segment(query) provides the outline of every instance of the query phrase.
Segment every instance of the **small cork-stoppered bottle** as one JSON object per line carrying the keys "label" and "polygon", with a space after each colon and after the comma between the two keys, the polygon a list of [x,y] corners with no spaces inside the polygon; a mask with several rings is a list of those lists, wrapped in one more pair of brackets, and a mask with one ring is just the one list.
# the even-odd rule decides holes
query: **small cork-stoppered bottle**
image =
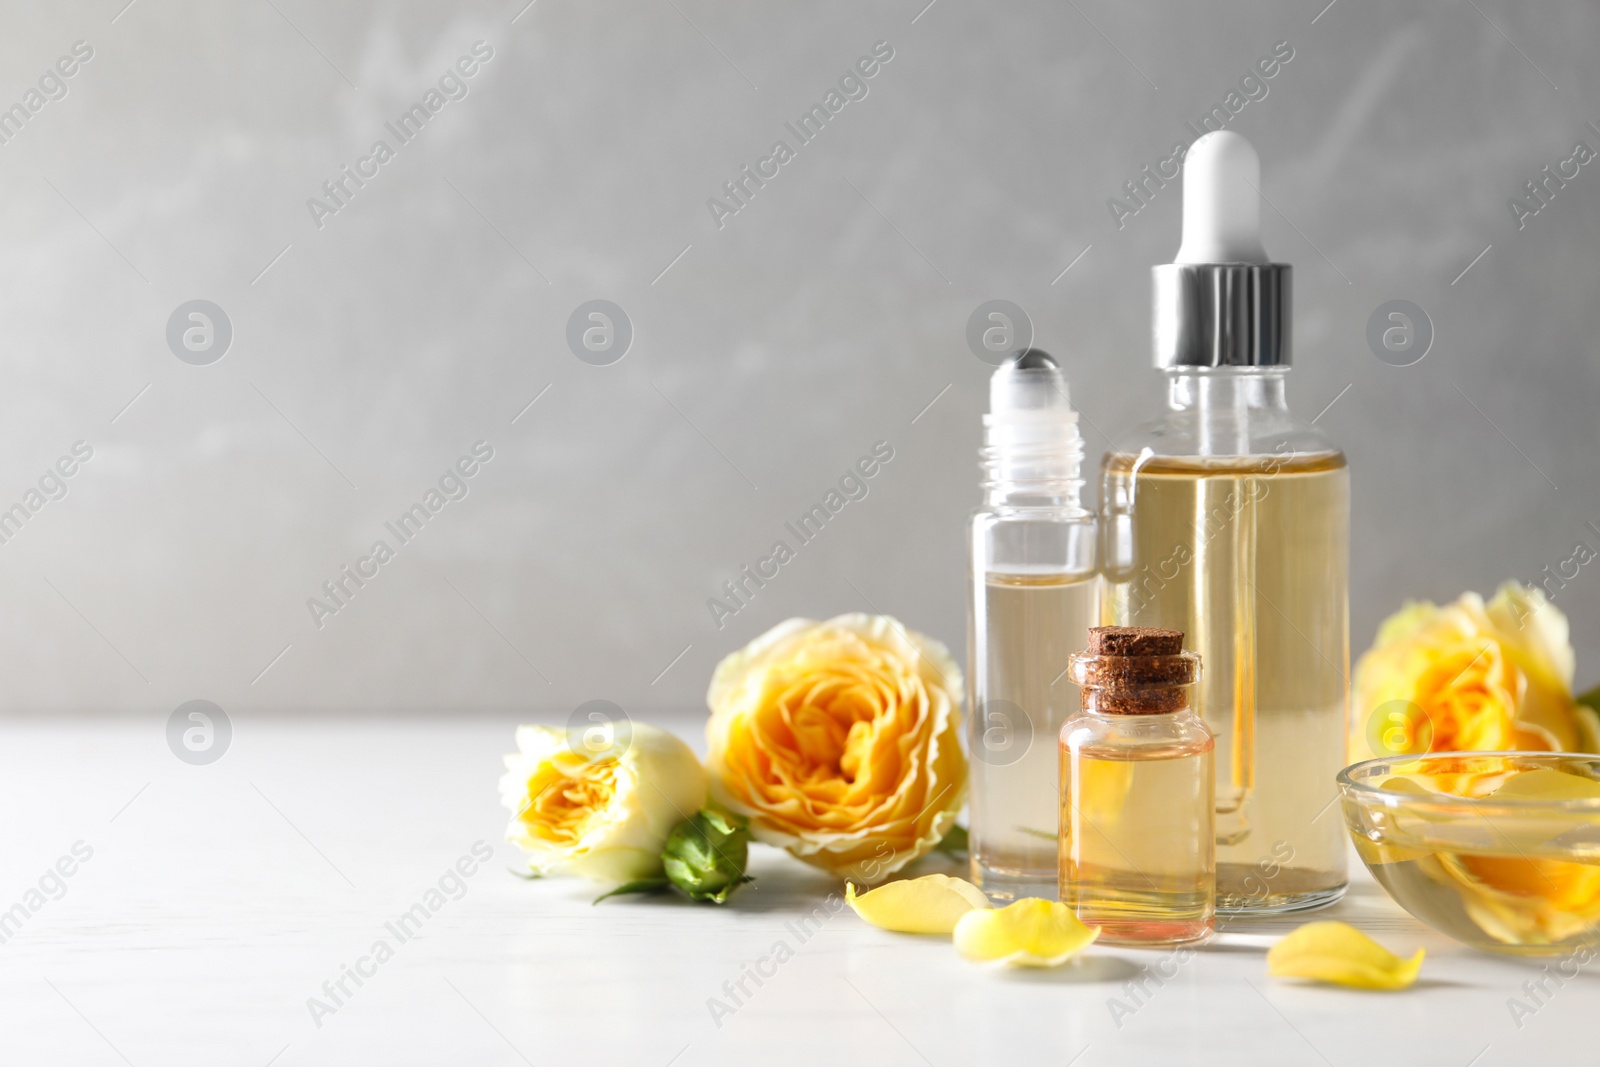
{"label": "small cork-stoppered bottle", "polygon": [[1091,630],[1088,651],[1070,656],[1070,676],[1081,688],[1081,711],[1063,726],[1060,736],[1060,897],[1086,925],[1099,927],[1101,942],[1137,945],[1175,945],[1206,940],[1214,929],[1215,884],[1214,741],[1205,724],[1189,705],[1189,688],[1199,678],[1199,656],[1182,651],[1183,632],[1144,627],[1098,627]]}

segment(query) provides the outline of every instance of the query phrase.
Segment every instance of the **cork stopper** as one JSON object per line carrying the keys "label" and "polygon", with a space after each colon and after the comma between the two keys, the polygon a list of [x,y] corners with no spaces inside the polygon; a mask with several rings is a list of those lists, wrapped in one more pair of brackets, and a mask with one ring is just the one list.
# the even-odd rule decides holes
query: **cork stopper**
{"label": "cork stopper", "polygon": [[1183,632],[1150,627],[1095,627],[1090,629],[1089,655],[1126,657],[1139,656],[1172,656],[1182,653]]}
{"label": "cork stopper", "polygon": [[1081,708],[1108,714],[1164,714],[1182,710],[1188,706],[1186,687],[1199,678],[1200,656],[1182,651],[1184,632],[1150,627],[1092,627],[1088,651],[1071,656],[1068,664],[1073,680],[1081,686]]}

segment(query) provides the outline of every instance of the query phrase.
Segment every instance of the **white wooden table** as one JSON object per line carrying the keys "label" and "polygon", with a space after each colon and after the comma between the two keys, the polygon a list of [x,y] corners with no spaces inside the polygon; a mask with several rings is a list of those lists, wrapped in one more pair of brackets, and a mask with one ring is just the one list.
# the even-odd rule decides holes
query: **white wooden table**
{"label": "white wooden table", "polygon": [[[771,1065],[1293,1064],[1394,1065],[1586,1064],[1600,1062],[1600,975],[1585,973],[1558,986],[1519,1028],[1507,1004],[1545,965],[1480,955],[1455,945],[1409,919],[1360,871],[1348,899],[1318,916],[1352,921],[1400,952],[1427,946],[1423,981],[1407,994],[1372,994],[1288,984],[1265,976],[1264,946],[1301,919],[1241,924],[1181,967],[1165,953],[1093,949],[1076,965],[1046,973],[993,973],[960,960],[946,940],[885,934],[840,910],[803,939],[796,921],[838,887],[831,879],[763,846],[752,855],[756,882],[723,908],[646,898],[592,904],[588,883],[513,878],[494,786],[515,724],[490,720],[235,719],[230,751],[210,767],[182,764],[165,746],[165,715],[143,720],[21,720],[0,726],[0,811],[5,829],[0,921],[0,1064],[297,1066],[306,1064]],[[496,855],[432,900],[439,908],[393,933],[387,926],[421,902],[480,840]],[[727,990],[782,942],[793,957],[759,965],[768,975],[735,1005]],[[662,722],[701,746],[699,717]],[[380,938],[392,946],[392,959],[367,958]],[[369,975],[357,985],[342,968],[359,964]],[[345,977],[337,1006],[323,987]],[[313,1018],[311,997],[335,1008]],[[713,1014],[711,997],[736,1010]]]}

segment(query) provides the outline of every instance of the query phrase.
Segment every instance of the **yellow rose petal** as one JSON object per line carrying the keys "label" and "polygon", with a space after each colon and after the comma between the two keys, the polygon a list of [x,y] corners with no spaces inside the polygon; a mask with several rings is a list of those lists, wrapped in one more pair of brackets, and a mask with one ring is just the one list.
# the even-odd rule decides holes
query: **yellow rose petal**
{"label": "yellow rose petal", "polygon": [[1446,796],[1446,794],[1441,794],[1427,788],[1413,778],[1399,775],[1391,775],[1379,786],[1382,790],[1410,795],[1433,796]]}
{"label": "yellow rose petal", "polygon": [[857,896],[853,883],[847,883],[846,900],[859,916],[874,926],[891,931],[922,934],[951,934],[961,916],[975,909],[988,909],[992,906],[981,890],[968,881],[938,873],[917,878],[895,881]]}
{"label": "yellow rose petal", "polygon": [[1300,927],[1276,943],[1267,953],[1268,973],[1280,977],[1299,977],[1366,990],[1397,990],[1409,987],[1417,978],[1426,951],[1420,948],[1409,961],[1397,957],[1357,929],[1341,922],[1323,921],[1310,923]]}
{"label": "yellow rose petal", "polygon": [[1490,795],[1496,798],[1515,798],[1553,800],[1600,798],[1600,782],[1550,768],[1540,768],[1515,774]]}
{"label": "yellow rose petal", "polygon": [[1056,967],[1092,943],[1098,937],[1099,929],[1085,926],[1069,906],[1053,901],[1027,897],[1000,909],[975,909],[962,916],[954,928],[953,939],[956,948],[963,956],[974,961],[1038,967]]}

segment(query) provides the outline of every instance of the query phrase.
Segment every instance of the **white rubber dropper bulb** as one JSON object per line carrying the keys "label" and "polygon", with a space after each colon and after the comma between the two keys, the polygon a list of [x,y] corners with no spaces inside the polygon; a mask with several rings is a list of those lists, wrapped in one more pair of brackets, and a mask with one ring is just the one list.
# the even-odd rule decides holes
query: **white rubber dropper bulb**
{"label": "white rubber dropper bulb", "polygon": [[1258,154],[1248,140],[1236,132],[1224,130],[1207,133],[1192,144],[1184,160],[1182,244],[1174,262],[1180,264],[1269,263],[1261,238],[1260,213],[1260,163]]}

